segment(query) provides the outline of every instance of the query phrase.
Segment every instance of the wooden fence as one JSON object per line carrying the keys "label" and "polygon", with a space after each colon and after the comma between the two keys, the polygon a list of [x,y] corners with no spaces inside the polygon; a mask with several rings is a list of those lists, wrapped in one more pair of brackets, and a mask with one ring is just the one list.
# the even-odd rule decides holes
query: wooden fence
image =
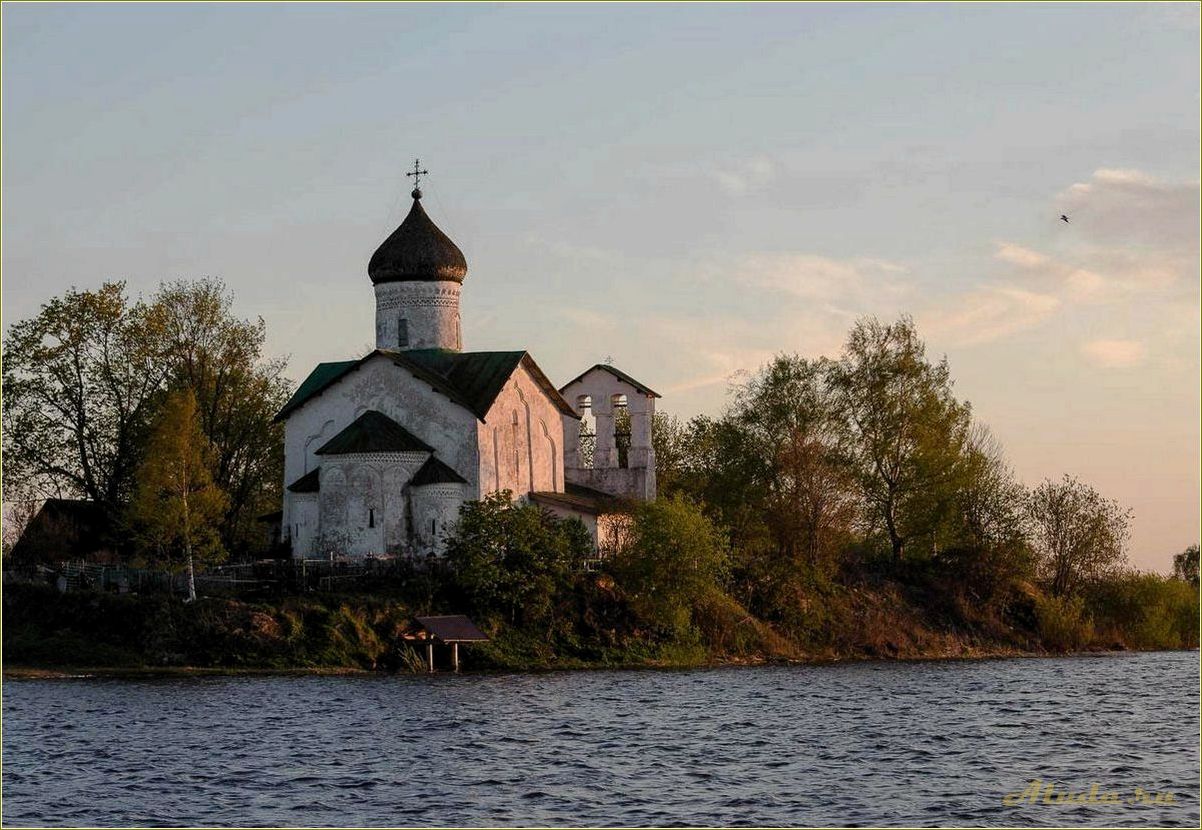
{"label": "wooden fence", "polygon": [[[313,591],[342,592],[368,590],[384,581],[406,582],[416,578],[428,578],[432,571],[443,567],[437,560],[394,559],[370,559],[264,560],[215,566],[195,573],[196,590],[200,595],[239,596],[293,594]],[[122,593],[164,592],[182,594],[187,592],[186,572],[136,568],[125,565],[67,561],[53,567],[41,566],[31,570],[5,570],[3,577],[6,582],[31,582],[54,585],[62,592],[91,591]]]}

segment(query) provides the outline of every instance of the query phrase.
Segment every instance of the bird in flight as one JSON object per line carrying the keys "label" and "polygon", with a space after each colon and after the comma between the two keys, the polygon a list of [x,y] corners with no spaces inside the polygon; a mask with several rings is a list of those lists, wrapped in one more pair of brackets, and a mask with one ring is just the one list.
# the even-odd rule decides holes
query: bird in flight
{"label": "bird in flight", "polygon": [[1069,218],[1065,215],[1062,214],[1059,218],[1064,222],[1066,223],[1070,223]]}

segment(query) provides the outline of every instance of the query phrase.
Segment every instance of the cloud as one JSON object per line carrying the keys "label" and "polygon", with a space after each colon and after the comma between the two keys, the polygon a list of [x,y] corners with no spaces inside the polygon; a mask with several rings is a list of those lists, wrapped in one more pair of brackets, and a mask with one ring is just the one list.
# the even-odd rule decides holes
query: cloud
{"label": "cloud", "polygon": [[1011,280],[1017,276],[1040,292],[1054,294],[1070,300],[1088,300],[1101,294],[1109,286],[1109,280],[1094,271],[1056,260],[1052,256],[1009,242],[997,242],[994,257],[997,261],[1017,266],[1019,270],[1010,276]]}
{"label": "cloud", "polygon": [[[949,303],[942,303],[918,318],[928,320],[931,330],[962,344],[984,343],[1028,329],[1071,307],[1160,304],[1196,303],[1196,293],[1186,276],[1197,272],[1198,181],[1167,181],[1138,169],[1099,168],[1085,181],[1073,183],[1057,197],[1055,211],[1068,214],[1073,222],[1061,228],[1045,251],[1011,240],[995,241],[994,260],[1003,267],[998,280]],[[1096,365],[1114,368],[1135,365],[1147,355],[1142,342],[1123,340],[1094,340],[1081,346],[1082,354]]]}
{"label": "cloud", "polygon": [[1056,256],[1047,255],[1009,243],[1000,243],[994,259],[1018,268],[1006,275],[1006,279],[1018,282],[1039,291],[1055,293],[1067,302],[1099,304],[1128,301],[1135,296],[1171,290],[1182,282],[1182,278],[1197,267],[1190,265],[1188,257],[1166,251],[1138,250],[1084,246],[1073,252]]}
{"label": "cloud", "polygon": [[1196,252],[1199,226],[1199,184],[1198,180],[1173,182],[1133,169],[1101,168],[1094,171],[1089,181],[1073,183],[1056,198],[1057,210],[1070,216],[1072,229],[1090,241],[1111,245],[1117,240],[1135,242],[1181,253]]}
{"label": "cloud", "polygon": [[732,195],[742,195],[761,189],[775,179],[777,170],[776,163],[765,157],[755,157],[736,162],[728,169],[711,170],[710,174],[724,191]]}
{"label": "cloud", "polygon": [[1017,265],[1024,268],[1043,268],[1050,262],[1048,257],[1030,249],[1011,243],[1000,242],[994,258]]}
{"label": "cloud", "polygon": [[787,254],[760,254],[748,256],[733,267],[735,280],[742,285],[768,290],[819,305],[829,311],[845,315],[863,313],[869,306],[902,297],[912,289],[905,276],[906,268],[896,263],[870,258],[837,259],[811,254],[791,253]]}
{"label": "cloud", "polygon": [[1099,339],[1082,343],[1081,352],[1091,363],[1104,368],[1130,368],[1143,362],[1147,353],[1146,347],[1142,342],[1134,340],[1108,339]]}
{"label": "cloud", "polygon": [[[850,324],[868,314],[891,320],[904,313],[912,313],[923,335],[941,348],[982,345],[1026,336],[1026,341],[1076,353],[1091,364],[1111,369],[1137,365],[1154,353],[1159,365],[1177,357],[1161,329],[1145,331],[1134,312],[1156,320],[1157,327],[1185,332],[1177,338],[1190,343],[1189,317],[1170,327],[1168,310],[1197,307],[1197,285],[1183,278],[1197,254],[1195,244],[1133,242],[1127,228],[1099,241],[1091,229],[1061,223],[1041,242],[1019,239],[995,240],[973,266],[984,278],[970,283],[919,273],[908,263],[869,256],[833,257],[814,251],[758,252],[687,262],[658,275],[671,288],[659,303],[624,305],[622,313],[563,304],[556,315],[570,325],[573,336],[586,343],[624,343],[620,364],[637,376],[660,377],[660,391],[676,397],[676,406],[704,408],[740,374],[755,370],[781,351],[813,357],[839,355]],[[1196,185],[1166,182],[1139,171],[1104,167],[1079,184],[1081,204],[1118,212],[1123,206],[1112,197],[1122,189],[1136,191],[1144,201],[1171,203]],[[602,268],[612,268],[613,257],[574,249],[561,252],[579,262],[610,260]],[[1105,331],[1119,331],[1133,339],[1081,341]]]}
{"label": "cloud", "polygon": [[1135,296],[1178,291],[1198,271],[1199,181],[1169,181],[1140,170],[1121,168],[1099,168],[1085,181],[1073,183],[1057,196],[1053,211],[1071,216],[1071,224],[1058,227],[1053,251],[1035,250],[1012,241],[996,242],[995,260],[1016,268],[1005,278],[1022,282],[1036,290],[1054,292],[1067,302],[1094,303],[1130,302]]}
{"label": "cloud", "polygon": [[974,345],[992,341],[1030,328],[1042,322],[1054,313],[1061,305],[1060,299],[1052,294],[1040,293],[1012,286],[999,285],[986,287],[965,294],[920,312],[916,317],[920,330],[957,345]]}
{"label": "cloud", "polygon": [[534,255],[541,259],[549,257],[565,260],[578,267],[587,266],[614,267],[623,260],[618,251],[551,238],[530,232],[524,239],[525,244],[534,250]]}

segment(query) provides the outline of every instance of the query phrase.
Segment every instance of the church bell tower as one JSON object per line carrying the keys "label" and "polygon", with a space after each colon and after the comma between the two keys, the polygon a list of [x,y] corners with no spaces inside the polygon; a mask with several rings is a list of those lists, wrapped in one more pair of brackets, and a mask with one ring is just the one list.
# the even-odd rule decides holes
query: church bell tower
{"label": "church bell tower", "polygon": [[425,172],[416,161],[412,172],[405,175],[415,178],[412,207],[401,225],[383,242],[370,259],[368,270],[376,294],[376,348],[393,350],[440,349],[460,351],[462,347],[459,300],[462,283],[468,271],[464,255],[451,239],[434,224],[421,206],[422,191],[416,184]]}

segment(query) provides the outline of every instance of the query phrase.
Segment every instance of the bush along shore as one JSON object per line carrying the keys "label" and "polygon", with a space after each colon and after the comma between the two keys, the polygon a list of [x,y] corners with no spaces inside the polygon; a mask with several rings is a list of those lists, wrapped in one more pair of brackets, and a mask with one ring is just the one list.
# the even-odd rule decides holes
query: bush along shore
{"label": "bush along shore", "polygon": [[[1127,565],[1131,512],[1072,475],[1026,487],[1007,464],[1001,446],[954,391],[947,360],[930,360],[911,319],[857,321],[838,360],[782,354],[734,387],[722,414],[683,420],[660,414],[651,425],[659,498],[598,521],[602,557],[579,520],[563,520],[505,492],[465,504],[440,557],[414,562],[399,553],[391,566],[342,594],[305,591],[307,583],[251,600],[206,598],[196,576],[234,551],[243,561],[258,557],[248,523],[257,510],[278,504],[279,431],[269,417],[285,393],[277,364],[258,358],[263,327],[233,319],[222,285],[170,284],[156,301],[125,308],[121,285],[108,286],[98,295],[73,293],[17,327],[5,366],[5,390],[30,393],[5,404],[5,490],[19,493],[40,481],[103,504],[123,536],[112,547],[155,568],[184,571],[190,602],[138,588],[138,594],[65,593],[40,585],[5,584],[3,645],[6,666],[163,670],[164,666],[233,670],[396,670],[421,666],[402,636],[416,614],[468,614],[492,639],[463,651],[465,669],[508,670],[887,658],[943,658],[1110,649],[1177,649],[1198,647],[1198,545],[1176,555],[1172,577],[1137,572]],[[94,396],[60,388],[72,350],[44,350],[40,344],[75,318],[74,307],[135,333],[177,331],[180,311],[212,321],[214,331],[181,351],[175,337],[142,343],[147,353],[177,355],[162,376],[147,380],[147,402],[127,444],[46,468],[40,448],[75,446],[62,424],[42,421],[45,398],[100,404]],[[258,366],[244,381],[255,407],[229,406],[191,355],[209,343],[226,343],[224,365]],[[234,433],[255,436],[251,479],[232,475],[223,459],[245,457],[249,447],[227,441],[231,425],[203,414],[229,410],[252,420]],[[6,546],[5,568],[43,566],[48,559],[26,544],[24,553]],[[96,476],[63,476],[63,470],[96,470],[103,459],[115,460],[102,488]],[[582,432],[579,452],[592,458],[592,437]],[[619,440],[615,453],[620,467],[631,448]]]}
{"label": "bush along shore", "polygon": [[[591,668],[662,667],[830,661],[856,659],[928,659],[1057,654],[1087,650],[1196,648],[1198,644],[1197,590],[1183,580],[1134,574],[1098,586],[1078,599],[1058,600],[1030,583],[1018,583],[986,605],[956,590],[953,579],[931,568],[900,575],[868,574],[854,586],[818,580],[792,587],[797,602],[791,618],[765,621],[721,590],[706,590],[673,608],[670,596],[654,599],[667,605],[648,607],[604,572],[574,573],[550,595],[551,602],[532,616],[487,613],[475,607],[492,641],[461,649],[463,670],[534,670]],[[462,585],[450,579],[407,580],[375,593],[319,593],[252,600],[204,597],[190,603],[170,594],[60,593],[51,586],[20,584],[5,585],[3,640],[5,670],[8,677],[99,672],[118,673],[198,672],[245,673],[423,671],[422,655],[402,637],[416,614],[460,610],[469,605]]]}

